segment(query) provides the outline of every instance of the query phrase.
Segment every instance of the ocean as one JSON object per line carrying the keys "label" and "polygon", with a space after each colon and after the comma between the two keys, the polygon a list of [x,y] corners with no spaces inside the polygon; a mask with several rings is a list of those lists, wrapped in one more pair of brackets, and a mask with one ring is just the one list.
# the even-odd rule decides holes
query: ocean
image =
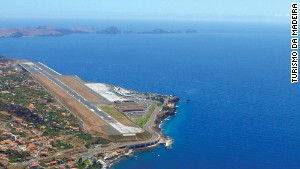
{"label": "ocean", "polygon": [[156,28],[173,29],[185,29],[192,28],[198,30],[199,34],[180,34],[148,35],[130,34],[108,35],[77,34],[60,37],[45,37],[15,38],[0,39],[0,54],[10,57],[28,59],[34,61],[41,61],[61,73],[71,75],[75,74],[88,81],[109,83],[144,92],[153,92],[177,95],[183,100],[190,99],[190,103],[180,102],[177,114],[162,124],[163,132],[174,139],[173,148],[169,150],[162,146],[154,149],[138,152],[131,157],[123,159],[111,168],[118,169],[218,169],[300,169],[300,116],[299,109],[300,85],[290,83],[290,33],[288,24],[265,23],[181,22],[147,22],[105,21],[101,22],[91,21],[49,21],[18,21],[2,21],[0,27],[38,26],[48,24],[65,27],[72,26],[87,26],[97,28],[113,25],[123,30],[148,30]]}

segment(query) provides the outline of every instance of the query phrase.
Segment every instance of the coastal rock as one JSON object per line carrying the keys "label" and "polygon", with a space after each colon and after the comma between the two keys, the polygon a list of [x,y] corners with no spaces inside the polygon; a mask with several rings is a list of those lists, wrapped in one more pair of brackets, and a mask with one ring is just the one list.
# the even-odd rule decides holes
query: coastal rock
{"label": "coastal rock", "polygon": [[191,34],[198,33],[198,31],[193,29],[188,29],[184,32],[187,33]]}
{"label": "coastal rock", "polygon": [[118,34],[122,32],[116,27],[109,27],[107,28],[99,31],[96,33],[103,34]]}
{"label": "coastal rock", "polygon": [[169,31],[161,29],[152,29],[154,30],[146,31],[139,32],[137,33],[146,34],[162,34],[177,33],[181,33],[181,31],[177,30],[171,30]]}
{"label": "coastal rock", "polygon": [[[131,34],[135,33],[142,34],[178,34],[183,32],[179,30],[165,30],[160,28],[147,31],[138,31],[140,32],[130,31],[130,30],[122,32],[118,27],[112,26],[101,30],[97,30],[86,27],[78,27],[64,28],[49,26],[39,26],[35,28],[30,27],[24,28],[0,28],[0,38],[15,38],[26,37],[47,36],[62,36],[72,34],[85,33],[112,34],[118,34],[122,33]],[[187,33],[197,33],[197,31],[192,29],[189,29],[184,32]]]}

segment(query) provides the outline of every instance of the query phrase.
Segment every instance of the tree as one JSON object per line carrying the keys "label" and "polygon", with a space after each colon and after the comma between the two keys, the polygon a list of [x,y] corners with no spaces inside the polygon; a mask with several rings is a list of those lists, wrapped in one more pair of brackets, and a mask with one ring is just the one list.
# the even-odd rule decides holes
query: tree
{"label": "tree", "polygon": [[78,161],[78,163],[82,163],[82,157],[80,157]]}

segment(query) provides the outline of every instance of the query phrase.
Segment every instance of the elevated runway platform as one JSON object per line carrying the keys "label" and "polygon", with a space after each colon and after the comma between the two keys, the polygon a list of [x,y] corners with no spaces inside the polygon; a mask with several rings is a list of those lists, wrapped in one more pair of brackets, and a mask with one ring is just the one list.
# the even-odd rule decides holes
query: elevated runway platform
{"label": "elevated runway platform", "polygon": [[135,134],[143,132],[143,129],[137,127],[125,126],[109,115],[92,103],[75,91],[58,79],[57,77],[61,75],[61,74],[52,69],[45,65],[39,62],[40,63],[26,62],[22,62],[24,63],[19,63],[20,66],[30,73],[34,75],[42,75],[49,79],[52,82],[59,87],[65,92],[71,96],[94,113],[100,118],[110,125],[113,128],[121,134],[125,135],[123,136],[130,135],[135,135]]}

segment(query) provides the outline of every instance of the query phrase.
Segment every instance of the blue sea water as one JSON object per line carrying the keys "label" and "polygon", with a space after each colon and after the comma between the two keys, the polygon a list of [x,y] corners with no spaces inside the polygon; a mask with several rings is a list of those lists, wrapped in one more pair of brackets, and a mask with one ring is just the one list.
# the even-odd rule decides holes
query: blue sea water
{"label": "blue sea water", "polygon": [[[241,23],[143,23],[139,22],[134,24],[138,29],[153,28],[194,28],[199,30],[199,34],[141,35],[132,34],[108,35],[72,35],[61,37],[41,37],[14,39],[16,38],[0,39],[0,54],[16,58],[22,58],[43,62],[63,74],[76,74],[84,79],[89,81],[110,83],[145,92],[156,92],[166,94],[174,94],[183,99],[191,98],[191,103],[180,102],[177,114],[164,123],[163,128],[164,133],[174,138],[175,142],[172,149],[168,150],[163,147],[136,153],[135,156],[121,160],[118,164],[114,165],[113,169],[174,169],[300,169],[300,124],[299,101],[300,91],[299,85],[290,84],[290,39],[288,25],[283,24]],[[121,28],[129,29],[134,27],[132,23],[121,22]],[[4,27],[17,27],[18,23],[8,22],[2,22]],[[87,26],[101,27],[101,23],[89,22]],[[69,26],[76,23],[59,22],[61,26]],[[40,25],[37,21],[31,25]]]}

